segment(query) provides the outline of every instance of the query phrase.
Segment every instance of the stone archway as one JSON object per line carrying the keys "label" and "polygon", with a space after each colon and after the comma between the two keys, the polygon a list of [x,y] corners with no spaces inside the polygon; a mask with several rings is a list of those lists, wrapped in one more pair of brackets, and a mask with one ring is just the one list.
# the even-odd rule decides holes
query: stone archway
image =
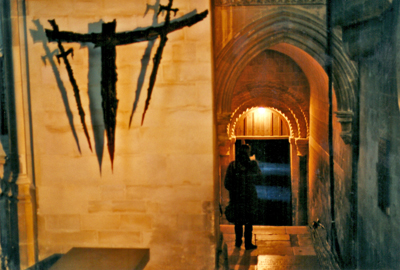
{"label": "stone archway", "polygon": [[[240,76],[247,65],[258,55],[263,51],[270,50],[284,54],[298,64],[303,71],[309,83],[310,91],[319,92],[327,92],[328,80],[323,68],[326,62],[325,56],[326,46],[326,33],[325,22],[311,14],[303,10],[287,7],[272,9],[270,14],[249,24],[236,34],[226,45],[217,56],[215,73],[216,83],[216,106],[218,131],[218,141],[220,160],[221,178],[230,158],[230,147],[233,141],[231,134],[234,120],[248,108],[258,106],[273,107],[280,111],[287,119],[291,130],[291,149],[292,164],[294,169],[292,174],[294,190],[303,190],[307,182],[301,179],[302,171],[307,170],[304,160],[307,160],[308,150],[309,122],[309,112],[305,105],[283,89],[280,96],[268,96],[266,89],[272,89],[280,86],[264,84],[249,86],[258,98],[263,99],[252,98],[252,93],[238,97],[243,103],[232,106],[235,95],[235,87]],[[335,35],[334,40],[334,86],[337,110],[336,115],[342,128],[341,137],[346,144],[350,143],[352,134],[351,128],[353,111],[355,107],[355,92],[357,73],[355,66],[346,55],[340,39]],[[300,195],[293,197],[298,207],[295,211],[297,216],[293,216],[294,224],[298,224],[307,219],[307,202],[299,202]],[[281,100],[284,96],[285,103]]]}
{"label": "stone archway", "polygon": [[[223,118],[228,114],[232,113],[231,108],[232,95],[237,79],[247,64],[259,53],[267,49],[273,49],[284,53],[293,58],[293,54],[299,54],[300,51],[312,58],[307,61],[307,66],[322,70],[325,65],[326,37],[326,29],[323,21],[311,14],[301,10],[287,7],[282,7],[275,10],[269,15],[250,24],[241,30],[224,48],[216,59],[216,103],[218,116]],[[334,35],[334,82],[337,105],[337,116],[342,124],[343,138],[348,144],[351,135],[352,112],[354,108],[357,72],[355,66],[346,55],[340,39]],[[314,82],[319,80],[317,87],[324,84],[324,79],[317,78]]]}

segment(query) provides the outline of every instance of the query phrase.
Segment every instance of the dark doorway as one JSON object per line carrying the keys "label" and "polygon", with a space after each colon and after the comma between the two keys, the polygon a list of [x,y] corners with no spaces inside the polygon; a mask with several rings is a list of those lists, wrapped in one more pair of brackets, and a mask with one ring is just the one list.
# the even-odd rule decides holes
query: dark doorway
{"label": "dark doorway", "polygon": [[[263,176],[262,181],[256,185],[259,207],[257,225],[277,225],[288,226],[292,224],[291,190],[290,163],[290,145],[288,139],[258,140],[246,140],[244,141],[251,146],[251,153],[258,162]],[[237,150],[242,143],[242,140],[237,140],[236,145]]]}

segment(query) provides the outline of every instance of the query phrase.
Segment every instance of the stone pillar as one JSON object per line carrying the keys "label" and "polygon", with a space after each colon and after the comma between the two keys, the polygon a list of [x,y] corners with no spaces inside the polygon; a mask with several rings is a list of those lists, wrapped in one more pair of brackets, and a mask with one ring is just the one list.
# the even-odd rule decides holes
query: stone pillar
{"label": "stone pillar", "polygon": [[13,80],[15,103],[15,115],[16,126],[18,133],[17,138],[11,138],[18,146],[19,171],[17,180],[18,190],[18,222],[19,238],[20,268],[24,269],[34,264],[38,261],[38,255],[36,225],[36,201],[35,194],[36,192],[33,179],[33,168],[32,137],[31,124],[29,114],[30,107],[28,73],[26,47],[26,41],[25,6],[25,2],[21,0],[11,0],[10,11],[12,33],[12,37]]}
{"label": "stone pillar", "polygon": [[291,181],[292,203],[292,225],[298,225],[297,222],[298,218],[297,218],[299,210],[299,189],[300,175],[299,158],[297,155],[297,151],[294,137],[290,137],[289,139],[290,147],[290,153],[291,175]]}
{"label": "stone pillar", "polygon": [[292,225],[306,225],[307,221],[307,165],[308,143],[308,139],[304,138],[296,138],[292,137],[289,139],[290,145],[291,171],[292,195]]}
{"label": "stone pillar", "polygon": [[306,225],[308,220],[308,165],[308,138],[297,138],[296,141],[297,154],[299,158],[299,176],[298,203],[297,224],[300,225]]}

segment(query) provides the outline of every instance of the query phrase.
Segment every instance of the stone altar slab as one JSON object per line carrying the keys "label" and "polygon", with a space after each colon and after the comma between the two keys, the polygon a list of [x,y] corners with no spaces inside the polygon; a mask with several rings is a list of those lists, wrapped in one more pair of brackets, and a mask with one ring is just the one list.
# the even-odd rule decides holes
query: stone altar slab
{"label": "stone altar slab", "polygon": [[149,260],[150,256],[149,249],[118,248],[73,248],[59,259],[49,270],[74,270],[78,269],[83,270],[141,270],[145,267]]}

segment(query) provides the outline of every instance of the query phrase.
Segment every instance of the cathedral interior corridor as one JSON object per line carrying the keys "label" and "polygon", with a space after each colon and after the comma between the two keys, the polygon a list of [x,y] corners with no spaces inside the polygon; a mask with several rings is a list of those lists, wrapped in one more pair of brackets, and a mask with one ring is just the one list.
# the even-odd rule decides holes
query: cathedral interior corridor
{"label": "cathedral interior corridor", "polygon": [[[308,269],[390,270],[400,269],[400,63],[400,0],[49,0],[0,0],[0,270],[68,269],[99,270],[103,268],[121,270],[230,270],[235,269],[258,270]],[[226,219],[231,201],[231,192],[244,212],[236,227]],[[254,229],[243,242],[234,240],[250,215]],[[235,194],[225,184],[226,175],[233,175],[240,188]],[[240,192],[247,188],[253,196],[245,204]],[[250,176],[231,170],[236,161]],[[236,179],[255,178],[252,187]]]}

